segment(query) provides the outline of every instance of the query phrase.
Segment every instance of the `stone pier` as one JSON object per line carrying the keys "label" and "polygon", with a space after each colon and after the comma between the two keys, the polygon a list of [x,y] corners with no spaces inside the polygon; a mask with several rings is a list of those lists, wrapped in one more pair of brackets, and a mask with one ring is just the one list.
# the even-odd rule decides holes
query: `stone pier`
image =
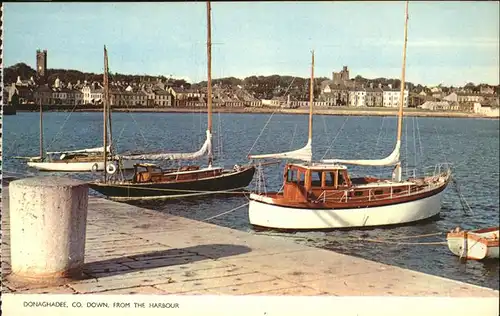
{"label": "stone pier", "polygon": [[[144,209],[99,198],[89,197],[85,253],[84,280],[75,280],[59,286],[47,286],[41,285],[17,286],[4,278],[2,291],[6,293],[64,293],[75,294],[84,293],[107,294],[172,294],[195,295],[209,294],[230,295],[320,295],[343,296],[396,296],[499,297],[498,291],[392,266],[320,249],[309,247],[276,237],[257,235]],[[11,238],[9,234],[9,204],[4,191],[2,215],[2,268],[4,275],[11,273],[11,252],[20,250],[11,248]]]}

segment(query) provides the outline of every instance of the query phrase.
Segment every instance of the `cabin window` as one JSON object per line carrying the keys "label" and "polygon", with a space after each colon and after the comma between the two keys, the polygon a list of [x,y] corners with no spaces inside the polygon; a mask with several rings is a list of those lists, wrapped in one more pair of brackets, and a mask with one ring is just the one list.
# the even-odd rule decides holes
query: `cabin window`
{"label": "cabin window", "polygon": [[314,187],[321,187],[321,172],[311,172],[311,177],[312,177],[311,181],[311,185]]}
{"label": "cabin window", "polygon": [[363,195],[363,191],[355,191],[354,194],[354,196],[358,197]]}
{"label": "cabin window", "polygon": [[383,194],[383,190],[375,190],[374,193],[376,195],[378,195]]}
{"label": "cabin window", "polygon": [[297,170],[297,178],[298,182],[297,183],[302,186],[304,186],[305,182],[305,172],[302,171],[301,173],[300,169],[298,172]]}
{"label": "cabin window", "polygon": [[403,190],[401,189],[394,189],[393,192],[395,194],[399,193]]}
{"label": "cabin window", "polygon": [[338,172],[338,184],[339,186],[346,185],[346,182],[344,177],[343,172]]}
{"label": "cabin window", "polygon": [[296,181],[296,171],[292,169],[288,169],[287,178],[287,182],[291,182]]}
{"label": "cabin window", "polygon": [[334,186],[334,172],[326,172],[324,173],[325,179],[325,186],[332,187]]}

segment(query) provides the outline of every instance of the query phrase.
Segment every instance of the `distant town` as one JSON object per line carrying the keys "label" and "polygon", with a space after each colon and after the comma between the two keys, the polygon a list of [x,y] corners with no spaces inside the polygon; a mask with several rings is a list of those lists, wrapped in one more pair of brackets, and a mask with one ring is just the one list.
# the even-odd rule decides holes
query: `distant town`
{"label": "distant town", "polygon": [[[14,107],[19,110],[36,110],[40,104],[46,107],[56,109],[63,106],[71,106],[75,108],[99,108],[103,101],[103,93],[102,74],[86,73],[74,70],[54,69],[47,69],[47,50],[36,50],[36,71],[23,62],[4,69],[4,83],[3,98],[5,105]],[[242,79],[232,77],[213,80],[213,107],[239,108],[245,107],[260,108],[293,108],[307,107],[309,98],[309,79],[289,76],[253,76]],[[206,88],[207,82],[189,83],[183,80],[158,76],[146,76],[115,74],[110,74],[110,106],[116,108],[187,108],[206,107]],[[383,78],[367,79],[359,75],[351,79],[348,66],[344,66],[340,71],[332,73],[331,78],[315,78],[314,107],[326,109],[338,107],[359,108],[394,108],[400,106],[401,84],[400,79],[389,79]],[[469,83],[462,87],[446,87],[441,85],[429,87],[407,82],[404,92],[404,106],[432,111],[451,111],[481,114],[487,116],[499,116],[499,86]]]}

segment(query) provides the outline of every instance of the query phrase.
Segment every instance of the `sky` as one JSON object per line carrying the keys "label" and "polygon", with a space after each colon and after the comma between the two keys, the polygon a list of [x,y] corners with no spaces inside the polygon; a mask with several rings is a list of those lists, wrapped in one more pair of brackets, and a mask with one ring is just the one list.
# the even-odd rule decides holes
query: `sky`
{"label": "sky", "polygon": [[[241,79],[253,75],[288,75],[306,78],[310,76],[311,50],[315,50],[315,77],[331,77],[333,71],[340,71],[344,65],[349,67],[351,76],[401,78],[405,2],[399,1],[260,2],[212,2],[212,78],[233,76]],[[110,72],[171,76],[193,82],[206,80],[206,2],[175,2],[39,3],[11,3],[4,3],[4,65],[9,66],[22,61],[35,68],[36,62],[36,49],[48,49],[48,68],[63,68],[98,73],[103,71],[103,45],[108,47]],[[409,1],[409,15],[406,81],[431,86],[440,84],[462,86],[469,82],[499,85],[499,2]]]}

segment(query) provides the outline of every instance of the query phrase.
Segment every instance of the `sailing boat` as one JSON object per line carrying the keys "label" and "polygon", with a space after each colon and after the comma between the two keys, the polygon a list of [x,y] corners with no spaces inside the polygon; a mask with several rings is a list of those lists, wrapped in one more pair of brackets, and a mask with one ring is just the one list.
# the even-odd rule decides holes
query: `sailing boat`
{"label": "sailing boat", "polygon": [[215,192],[239,190],[249,185],[255,172],[255,166],[251,165],[241,166],[236,165],[231,169],[213,166],[212,143],[212,97],[211,74],[211,17],[210,2],[207,1],[207,70],[208,74],[207,89],[207,106],[208,122],[205,142],[198,151],[191,153],[156,153],[133,155],[119,155],[122,160],[161,160],[165,161],[178,160],[193,160],[208,155],[208,167],[202,167],[198,165],[186,165],[176,169],[163,169],[155,164],[145,163],[139,163],[134,166],[134,174],[132,178],[127,180],[116,179],[107,181],[105,176],[103,181],[97,181],[89,183],[90,187],[102,194],[116,200],[125,200],[174,197],[196,196],[210,194]]}
{"label": "sailing boat", "polygon": [[[450,179],[450,169],[441,172],[440,164],[432,176],[402,179],[400,155],[404,94],[408,12],[408,1],[405,12],[405,29],[401,86],[401,101],[398,113],[398,121],[397,138],[394,150],[389,156],[383,159],[350,160],[328,159],[316,163],[312,161],[312,136],[314,52],[312,58],[309,122],[309,137],[306,146],[298,150],[284,153],[248,156],[252,159],[273,158],[285,158],[303,161],[301,163],[286,163],[284,174],[283,192],[254,193],[250,194],[249,213],[249,220],[252,225],[269,228],[286,229],[325,229],[382,226],[408,223],[433,217],[440,212],[442,195]],[[395,166],[391,179],[368,177],[350,178],[346,165],[375,166]]]}
{"label": "sailing boat", "polygon": [[[40,102],[40,155],[36,157],[16,157],[19,158],[26,158],[28,166],[42,171],[63,172],[93,172],[102,171],[106,169],[106,165],[102,158],[102,154],[105,147],[99,147],[75,150],[58,151],[46,152],[44,156],[43,141],[43,114],[42,105]],[[108,159],[109,163],[107,169],[111,173],[115,173],[118,167],[124,170],[134,168],[135,161],[123,161],[119,167],[119,159],[110,155]],[[112,150],[111,146],[106,146],[108,153]],[[103,119],[110,119],[110,111],[108,116]],[[103,105],[106,109],[106,104],[104,101]]]}

